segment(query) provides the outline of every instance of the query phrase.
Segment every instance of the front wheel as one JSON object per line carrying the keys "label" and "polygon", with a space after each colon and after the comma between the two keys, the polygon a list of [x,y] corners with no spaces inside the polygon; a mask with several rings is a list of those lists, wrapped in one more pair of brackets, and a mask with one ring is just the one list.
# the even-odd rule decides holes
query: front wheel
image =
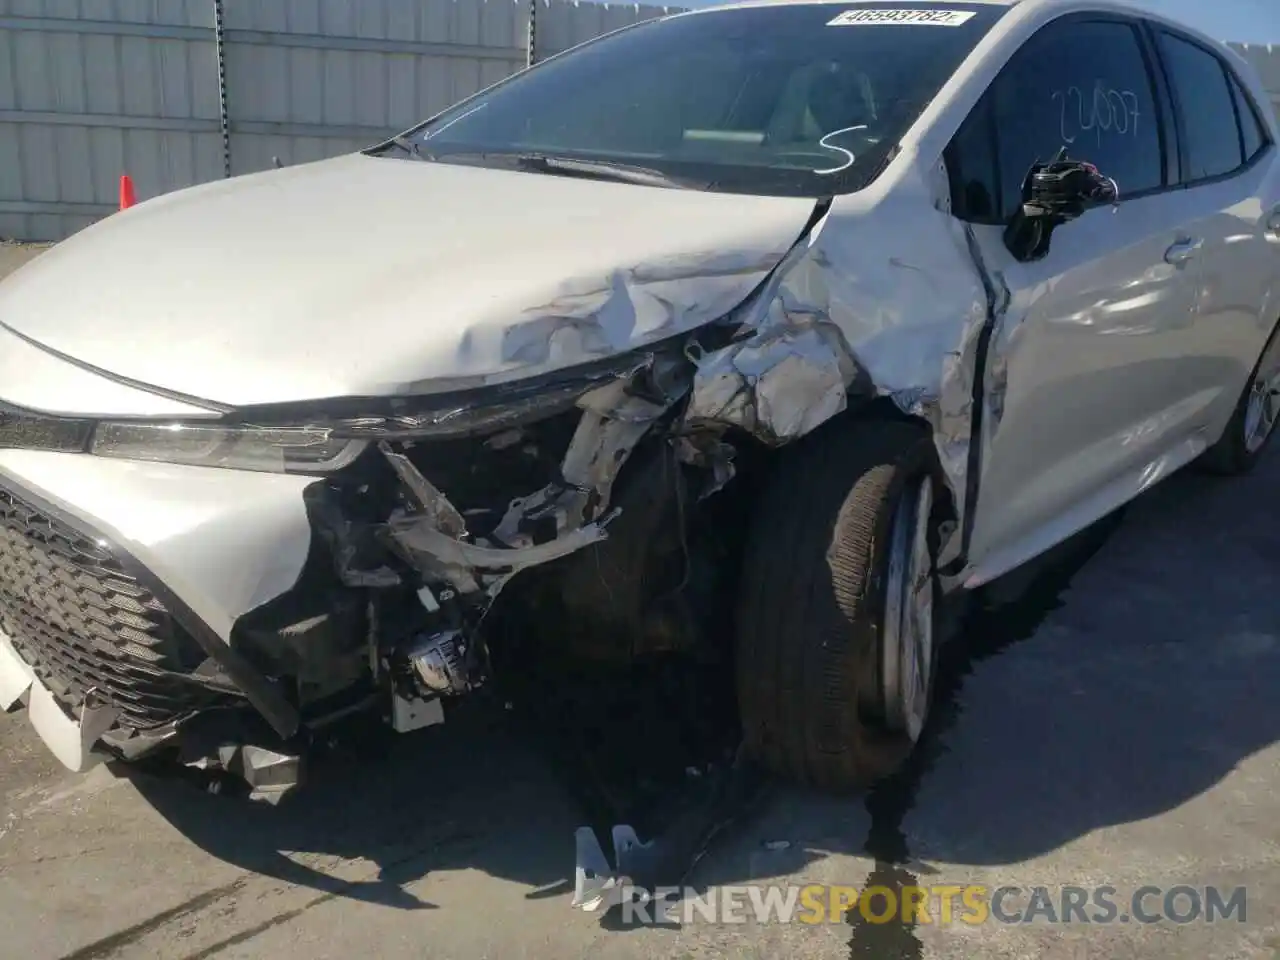
{"label": "front wheel", "polygon": [[764,490],[750,527],[738,614],[737,684],[746,744],[754,756],[773,771],[803,783],[835,789],[863,786],[894,772],[910,752],[927,722],[937,660],[935,638],[937,601],[934,448],[927,432],[909,421],[851,420],[817,432],[789,451]]}

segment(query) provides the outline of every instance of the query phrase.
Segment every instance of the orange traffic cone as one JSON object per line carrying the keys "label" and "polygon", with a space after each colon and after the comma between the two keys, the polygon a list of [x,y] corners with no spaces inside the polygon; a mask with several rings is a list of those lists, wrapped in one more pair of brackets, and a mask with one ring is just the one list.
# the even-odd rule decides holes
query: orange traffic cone
{"label": "orange traffic cone", "polygon": [[134,187],[131,177],[126,174],[120,177],[119,200],[119,209],[122,211],[132,206],[136,203],[136,199]]}

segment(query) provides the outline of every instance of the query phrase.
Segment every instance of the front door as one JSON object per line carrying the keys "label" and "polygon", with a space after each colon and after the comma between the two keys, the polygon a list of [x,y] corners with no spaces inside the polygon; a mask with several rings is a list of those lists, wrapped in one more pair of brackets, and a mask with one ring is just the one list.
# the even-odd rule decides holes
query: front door
{"label": "front door", "polygon": [[1203,243],[1182,229],[1170,188],[1178,180],[1174,134],[1144,37],[1137,24],[1122,17],[1070,17],[1046,25],[1007,65],[971,119],[990,130],[996,162],[992,204],[999,222],[1018,208],[1024,176],[1034,162],[1050,160],[1065,146],[1069,159],[1091,162],[1119,185],[1118,205],[1096,209],[1056,230],[1048,256],[1034,263],[1017,262],[1006,249],[1000,225],[974,226],[987,269],[1001,276],[1010,301],[991,343],[979,490],[969,548],[976,583],[1020,564],[1093,521],[1186,460],[1181,451],[1196,415],[1180,382],[1177,365],[1194,339],[1195,297]]}

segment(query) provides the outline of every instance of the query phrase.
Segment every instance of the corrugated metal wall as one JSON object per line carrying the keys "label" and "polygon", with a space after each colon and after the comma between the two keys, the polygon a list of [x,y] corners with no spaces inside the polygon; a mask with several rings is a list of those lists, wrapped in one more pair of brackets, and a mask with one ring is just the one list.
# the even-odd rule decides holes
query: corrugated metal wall
{"label": "corrugated metal wall", "polygon": [[278,155],[283,161],[301,162],[361,148],[395,130],[402,130],[521,68],[525,62],[526,4],[510,0],[288,0],[226,0],[228,100],[233,120],[232,146],[233,174],[263,169]]}
{"label": "corrugated metal wall", "polygon": [[121,170],[133,171],[150,194],[222,176],[216,60],[212,40],[212,4],[195,0],[0,0],[0,236],[56,240],[114,208]]}
{"label": "corrugated metal wall", "polygon": [[[130,173],[140,199],[225,175],[214,0],[0,0],[0,237],[58,240],[116,208],[120,173]],[[527,53],[528,0],[223,0],[224,51],[232,174],[268,168],[275,156],[285,163],[304,162],[358,149],[412,125],[524,66]],[[535,17],[539,59],[600,34],[666,12],[664,7],[539,0]]]}
{"label": "corrugated metal wall", "polygon": [[[0,0],[0,237],[58,240],[116,208],[119,174],[128,171],[144,197],[224,176],[224,162],[214,0]],[[224,0],[224,45],[232,174],[268,168],[275,156],[286,164],[353,151],[415,123],[522,67],[526,59],[528,0]],[[551,0],[538,0],[534,25],[540,59],[602,33],[676,8]],[[1264,75],[1280,115],[1280,48],[1240,47]]]}

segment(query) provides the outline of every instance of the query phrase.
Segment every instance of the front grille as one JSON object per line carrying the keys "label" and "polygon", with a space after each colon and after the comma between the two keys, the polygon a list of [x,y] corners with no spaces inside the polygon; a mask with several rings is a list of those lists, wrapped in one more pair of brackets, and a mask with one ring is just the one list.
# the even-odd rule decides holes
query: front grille
{"label": "front grille", "polygon": [[45,686],[75,715],[89,692],[121,710],[120,724],[139,729],[152,728],[217,702],[221,697],[184,676],[205,659],[197,644],[176,622],[160,601],[124,569],[106,544],[0,488],[0,627]]}

